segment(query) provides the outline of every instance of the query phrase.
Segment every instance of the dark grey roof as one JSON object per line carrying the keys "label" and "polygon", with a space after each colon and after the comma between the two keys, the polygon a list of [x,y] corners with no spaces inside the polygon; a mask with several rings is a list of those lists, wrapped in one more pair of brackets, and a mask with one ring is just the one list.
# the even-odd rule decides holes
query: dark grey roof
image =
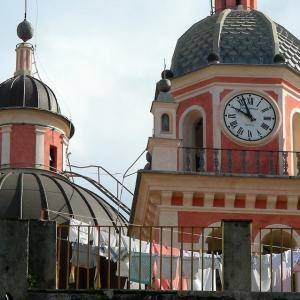
{"label": "dark grey roof", "polygon": [[59,223],[67,223],[69,219],[55,213],[56,212],[73,216],[92,225],[96,225],[109,226],[114,225],[117,218],[124,224],[125,218],[120,214],[118,214],[117,209],[98,195],[91,191],[75,184],[67,178],[63,176],[46,170],[30,169],[2,169],[0,172],[0,218],[25,219],[40,219],[42,209],[51,210],[46,214],[46,218],[50,220],[55,220]]}
{"label": "dark grey roof", "polygon": [[277,31],[279,40],[279,49],[281,54],[283,54],[289,66],[296,70],[300,73],[300,41],[293,35],[282,26],[278,24],[276,24]]}
{"label": "dark grey roof", "polygon": [[275,23],[265,15],[259,11],[233,10],[227,9],[221,13],[208,17],[193,25],[178,41],[173,56],[171,69],[176,77],[191,72],[208,65],[208,54],[215,53],[219,58],[220,63],[239,64],[272,64],[275,55],[280,53],[284,55],[287,65],[300,72],[300,41],[283,27]]}
{"label": "dark grey roof", "polygon": [[19,75],[11,78],[0,84],[0,108],[25,107],[36,108],[49,111],[60,114],[60,109],[55,95],[53,91],[46,84],[39,80],[35,78],[28,75]]}

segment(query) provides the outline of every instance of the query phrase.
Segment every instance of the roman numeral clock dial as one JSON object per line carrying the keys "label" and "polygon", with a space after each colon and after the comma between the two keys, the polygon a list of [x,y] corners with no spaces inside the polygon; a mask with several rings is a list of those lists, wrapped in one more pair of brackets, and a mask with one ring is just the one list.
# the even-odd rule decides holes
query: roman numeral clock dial
{"label": "roman numeral clock dial", "polygon": [[232,98],[226,103],[223,114],[224,124],[229,134],[234,136],[234,138],[241,141],[254,142],[264,141],[263,140],[275,132],[275,127],[277,123],[275,110],[272,102],[261,96],[251,93],[243,93]]}

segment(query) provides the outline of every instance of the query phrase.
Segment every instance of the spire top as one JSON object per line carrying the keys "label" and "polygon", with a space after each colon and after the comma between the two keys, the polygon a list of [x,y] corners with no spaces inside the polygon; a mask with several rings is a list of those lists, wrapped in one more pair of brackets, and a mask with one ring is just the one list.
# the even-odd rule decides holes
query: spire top
{"label": "spire top", "polygon": [[27,18],[27,0],[25,0],[25,6],[24,19],[25,21]]}
{"label": "spire top", "polygon": [[20,39],[24,41],[22,42],[26,42],[29,40],[33,37],[33,28],[30,22],[27,21],[27,0],[25,0],[25,4],[24,19],[18,26],[17,29],[17,34]]}

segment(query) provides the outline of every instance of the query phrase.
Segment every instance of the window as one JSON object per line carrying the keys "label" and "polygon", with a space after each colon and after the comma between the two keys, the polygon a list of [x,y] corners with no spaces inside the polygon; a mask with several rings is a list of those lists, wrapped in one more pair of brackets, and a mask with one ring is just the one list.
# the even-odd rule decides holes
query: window
{"label": "window", "polygon": [[49,160],[49,164],[50,170],[56,170],[57,168],[57,147],[56,147],[52,145],[50,147]]}
{"label": "window", "polygon": [[169,122],[170,124],[169,115],[167,114],[163,114],[161,118],[161,130],[164,132],[169,132],[170,130],[170,126]]}
{"label": "window", "polygon": [[241,0],[237,0],[236,3],[237,7],[239,5],[241,5]]}

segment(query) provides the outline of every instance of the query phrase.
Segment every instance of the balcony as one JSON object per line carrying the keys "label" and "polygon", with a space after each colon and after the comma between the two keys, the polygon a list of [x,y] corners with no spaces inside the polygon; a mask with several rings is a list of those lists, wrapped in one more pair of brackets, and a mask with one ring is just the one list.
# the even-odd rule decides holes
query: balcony
{"label": "balcony", "polygon": [[181,158],[179,162],[179,171],[192,172],[203,174],[228,175],[239,175],[256,176],[260,175],[265,176],[285,176],[296,177],[300,176],[300,152],[286,151],[269,151],[247,150],[224,149],[204,148],[199,148],[183,147],[179,149],[179,157]]}

